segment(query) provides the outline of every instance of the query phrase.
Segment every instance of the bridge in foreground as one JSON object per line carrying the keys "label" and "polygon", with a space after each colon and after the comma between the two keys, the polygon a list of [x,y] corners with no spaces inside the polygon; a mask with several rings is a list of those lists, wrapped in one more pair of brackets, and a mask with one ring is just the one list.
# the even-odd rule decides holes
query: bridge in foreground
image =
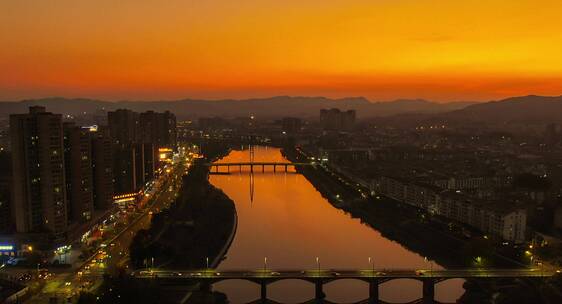
{"label": "bridge in foreground", "polygon": [[241,172],[243,168],[249,168],[251,172],[254,172],[254,167],[261,167],[262,172],[265,172],[266,167],[270,167],[273,169],[273,173],[277,171],[277,167],[284,168],[284,171],[287,172],[289,167],[306,166],[312,165],[311,163],[301,162],[250,162],[222,162],[208,163],[207,166],[209,166],[212,173],[213,167],[218,174],[220,168],[227,168],[227,172],[230,172],[231,167],[238,168]]}
{"label": "bridge in foreground", "polygon": [[286,270],[280,271],[265,269],[253,271],[243,270],[237,270],[221,271],[209,269],[201,270],[141,270],[133,273],[134,278],[142,280],[157,280],[162,285],[186,285],[199,283],[202,289],[209,289],[211,284],[228,280],[245,280],[260,285],[260,301],[265,304],[267,300],[267,286],[272,283],[283,280],[301,280],[315,284],[315,302],[323,302],[324,297],[323,286],[328,283],[339,280],[350,279],[360,280],[369,284],[369,297],[366,303],[381,303],[379,299],[379,285],[390,280],[403,279],[414,279],[423,283],[421,303],[435,303],[435,284],[450,279],[538,279],[550,277],[558,272],[540,269],[530,268],[528,269],[470,269],[448,270],[328,270],[319,269],[315,270]]}

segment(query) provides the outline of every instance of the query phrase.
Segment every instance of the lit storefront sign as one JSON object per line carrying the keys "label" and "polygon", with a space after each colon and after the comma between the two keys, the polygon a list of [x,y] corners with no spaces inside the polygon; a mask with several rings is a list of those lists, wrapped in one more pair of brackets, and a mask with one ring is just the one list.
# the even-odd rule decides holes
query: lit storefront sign
{"label": "lit storefront sign", "polygon": [[14,251],[14,246],[12,245],[7,245],[3,244],[5,245],[0,245],[0,252],[13,251]]}
{"label": "lit storefront sign", "polygon": [[124,194],[113,196],[113,199],[114,203],[119,204],[120,204],[137,201],[136,200],[140,197],[138,196],[142,196],[145,193],[141,190],[138,192],[136,192]]}
{"label": "lit storefront sign", "polygon": [[159,160],[163,162],[169,162],[172,160],[173,154],[173,150],[169,148],[159,148],[158,150],[159,156]]}

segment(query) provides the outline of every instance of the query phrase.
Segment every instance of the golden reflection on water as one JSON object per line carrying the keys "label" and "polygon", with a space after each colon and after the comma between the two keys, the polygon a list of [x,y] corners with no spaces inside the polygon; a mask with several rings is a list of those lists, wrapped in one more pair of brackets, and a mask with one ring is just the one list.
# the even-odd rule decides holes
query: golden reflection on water
{"label": "golden reflection on water", "polygon": [[[382,236],[379,232],[331,205],[302,175],[296,173],[291,169],[286,174],[283,167],[275,173],[268,167],[263,174],[261,168],[255,168],[252,178],[248,168],[243,168],[241,173],[238,167],[232,167],[229,175],[211,175],[210,181],[235,201],[238,218],[238,229],[234,240],[227,254],[227,259],[220,264],[219,270],[264,268],[264,257],[267,257],[267,267],[273,269],[312,269],[316,267],[316,257],[318,257],[322,268],[339,269],[370,269],[368,258],[372,256],[376,269],[393,268],[428,269],[429,265],[423,257]],[[268,286],[268,296],[272,299],[288,303],[302,302],[314,296],[313,286],[303,281],[293,280],[279,282]],[[341,280],[324,285],[328,300],[343,303],[355,302],[368,297],[368,284],[354,280]],[[400,280],[384,283],[380,289],[381,300],[395,302],[410,301],[421,297],[421,283],[413,280]],[[229,281],[214,285],[215,290],[225,292],[232,303],[244,303],[259,298],[258,286],[248,282],[238,281]],[[441,301],[453,302],[464,293],[461,279],[440,283],[436,288],[436,298]],[[255,161],[271,161],[288,162],[282,156],[279,149],[266,147],[255,147]],[[250,157],[247,150],[234,150],[220,162],[248,162]],[[253,178],[253,200],[250,194],[251,180]]]}

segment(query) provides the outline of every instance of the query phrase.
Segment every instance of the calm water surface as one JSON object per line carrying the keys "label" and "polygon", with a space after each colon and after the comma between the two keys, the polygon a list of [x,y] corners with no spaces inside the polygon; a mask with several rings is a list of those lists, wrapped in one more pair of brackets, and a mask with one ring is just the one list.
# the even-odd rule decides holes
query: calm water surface
{"label": "calm water surface", "polygon": [[[227,254],[227,259],[219,265],[219,270],[236,269],[255,269],[264,267],[264,257],[267,257],[267,267],[273,269],[315,269],[317,256],[323,269],[371,269],[367,259],[372,256],[376,269],[392,268],[429,269],[429,263],[421,256],[384,237],[377,231],[331,205],[313,186],[305,177],[291,170],[285,174],[284,169],[274,173],[269,167],[264,174],[259,167],[251,176],[248,168],[239,173],[239,168],[231,168],[231,175],[211,175],[211,183],[222,190],[235,202],[238,216],[238,229],[234,240]],[[268,297],[274,300],[287,303],[299,303],[314,297],[313,284],[298,280],[276,282],[268,286]],[[341,303],[357,302],[368,297],[368,284],[357,280],[340,280],[323,286],[328,300]],[[380,298],[389,302],[404,302],[421,298],[422,284],[414,280],[395,280],[380,285]],[[244,281],[227,281],[213,285],[215,290],[226,293],[231,303],[245,303],[259,298],[259,285]],[[462,280],[449,280],[436,285],[436,300],[452,303],[463,294]],[[254,161],[287,161],[277,148],[255,147]],[[225,162],[249,161],[250,157],[248,150],[233,151],[220,161]],[[434,269],[443,268],[434,263]]]}

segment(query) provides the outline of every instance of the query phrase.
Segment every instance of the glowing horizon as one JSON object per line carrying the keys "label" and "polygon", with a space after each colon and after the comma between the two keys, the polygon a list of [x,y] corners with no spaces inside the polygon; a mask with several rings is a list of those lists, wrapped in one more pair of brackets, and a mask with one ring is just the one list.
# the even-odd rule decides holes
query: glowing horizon
{"label": "glowing horizon", "polygon": [[345,0],[278,1],[268,0],[146,1],[69,1],[23,0],[0,4],[0,36],[4,45],[0,51],[0,101],[53,96],[96,98],[108,100],[134,99],[147,100],[193,98],[217,99],[224,98],[246,98],[285,95],[340,97],[363,96],[373,101],[406,98],[421,98],[437,101],[483,101],[519,95],[562,95],[562,21],[558,16],[562,8],[562,2],[552,0],[530,1],[491,0],[484,4],[477,1],[419,0]]}

